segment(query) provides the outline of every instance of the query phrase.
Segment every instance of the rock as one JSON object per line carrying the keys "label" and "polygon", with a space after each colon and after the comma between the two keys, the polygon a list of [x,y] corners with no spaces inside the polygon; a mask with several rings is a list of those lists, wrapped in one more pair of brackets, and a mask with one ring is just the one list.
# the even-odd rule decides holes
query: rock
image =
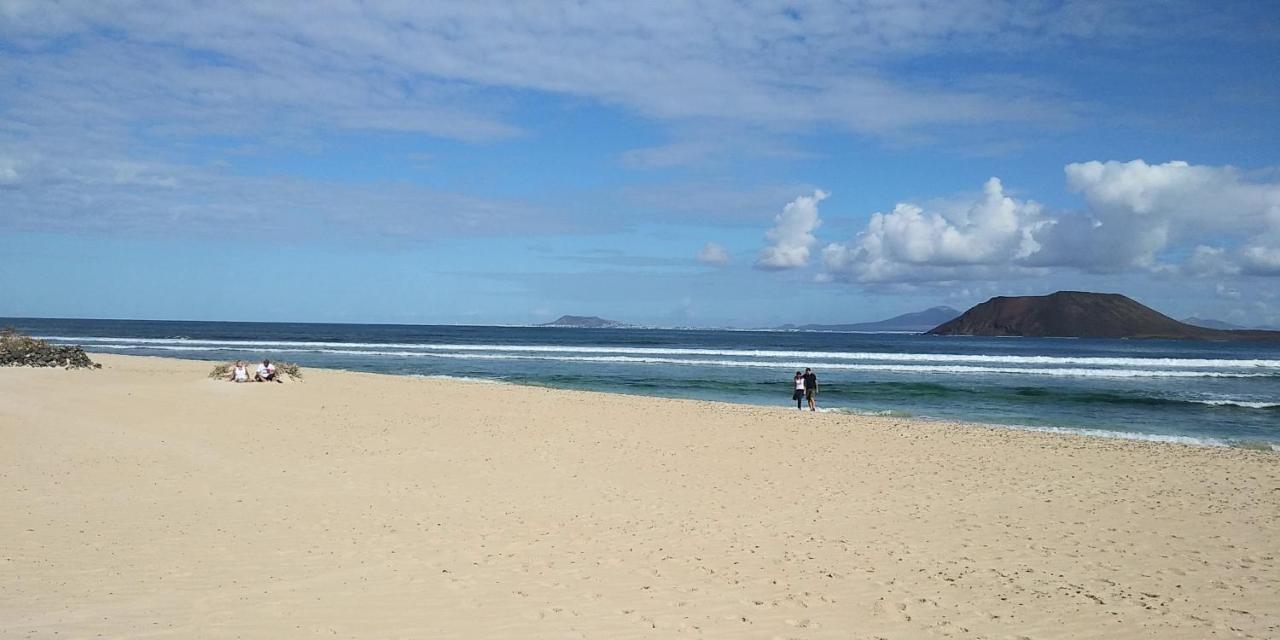
{"label": "rock", "polygon": [[92,362],[81,346],[51,345],[44,341],[23,335],[13,330],[0,331],[0,366],[64,367],[68,369],[89,368],[97,369],[101,366]]}

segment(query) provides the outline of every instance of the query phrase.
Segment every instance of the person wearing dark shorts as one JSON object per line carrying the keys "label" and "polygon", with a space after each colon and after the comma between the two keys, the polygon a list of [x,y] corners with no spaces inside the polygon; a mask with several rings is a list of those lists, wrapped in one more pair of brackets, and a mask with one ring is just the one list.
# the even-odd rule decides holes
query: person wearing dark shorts
{"label": "person wearing dark shorts", "polygon": [[794,383],[794,387],[793,400],[795,400],[797,405],[797,410],[802,409],[802,403],[805,397],[806,390],[804,376],[800,371],[796,371],[793,381]]}
{"label": "person wearing dark shorts", "polygon": [[806,368],[803,378],[804,382],[805,397],[806,397],[810,411],[816,411],[816,403],[815,398],[818,392],[819,387],[816,374],[814,374],[810,368]]}

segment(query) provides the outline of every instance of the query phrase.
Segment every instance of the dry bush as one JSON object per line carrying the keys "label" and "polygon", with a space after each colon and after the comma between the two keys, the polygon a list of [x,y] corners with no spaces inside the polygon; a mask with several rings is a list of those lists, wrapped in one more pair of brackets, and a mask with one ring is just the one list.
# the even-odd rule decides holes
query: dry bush
{"label": "dry bush", "polygon": [[277,375],[286,375],[292,380],[301,380],[303,376],[303,372],[300,366],[296,363],[284,362],[274,362],[277,371]]}
{"label": "dry bush", "polygon": [[25,335],[12,327],[6,327],[0,331],[0,349],[14,354],[19,354],[32,352],[49,347],[45,341]]}

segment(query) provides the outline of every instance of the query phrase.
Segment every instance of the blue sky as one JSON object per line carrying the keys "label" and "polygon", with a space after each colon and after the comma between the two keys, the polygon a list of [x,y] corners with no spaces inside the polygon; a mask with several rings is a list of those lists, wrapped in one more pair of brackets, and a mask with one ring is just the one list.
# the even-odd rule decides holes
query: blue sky
{"label": "blue sky", "polygon": [[1045,293],[1064,288],[1123,292],[1175,316],[1201,315],[1248,324],[1280,324],[1280,79],[1280,9],[1263,3],[1013,2],[962,0],[948,2],[426,3],[70,3],[7,1],[0,8],[0,316],[442,323],[530,323],[572,312],[659,325],[742,326],[869,320],[940,304],[964,308],[994,295]]}

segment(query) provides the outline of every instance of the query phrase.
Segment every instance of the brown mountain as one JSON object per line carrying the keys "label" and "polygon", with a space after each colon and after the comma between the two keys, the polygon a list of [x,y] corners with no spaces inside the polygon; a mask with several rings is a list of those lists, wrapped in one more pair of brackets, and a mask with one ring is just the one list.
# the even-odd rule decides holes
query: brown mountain
{"label": "brown mountain", "polygon": [[1280,332],[1243,330],[1221,330],[1195,326],[1175,320],[1120,294],[1061,291],[1045,296],[995,297],[970,309],[957,318],[936,327],[927,333],[937,335],[1120,338],[1139,338],[1280,341]]}

